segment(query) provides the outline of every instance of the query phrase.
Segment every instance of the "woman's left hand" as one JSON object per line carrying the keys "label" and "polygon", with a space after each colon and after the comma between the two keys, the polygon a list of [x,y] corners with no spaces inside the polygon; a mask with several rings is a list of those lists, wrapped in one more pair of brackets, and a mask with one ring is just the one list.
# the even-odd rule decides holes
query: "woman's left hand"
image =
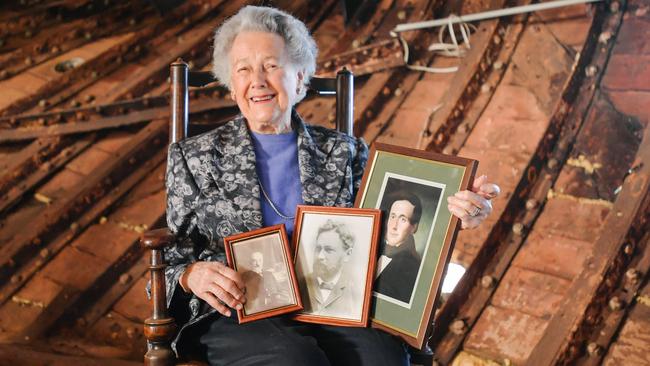
{"label": "woman's left hand", "polygon": [[448,197],[448,210],[462,221],[461,229],[473,229],[480,225],[492,211],[491,199],[497,197],[500,192],[499,186],[493,183],[488,183],[486,175],[482,175],[474,180],[471,190],[467,190],[458,192],[452,196]]}

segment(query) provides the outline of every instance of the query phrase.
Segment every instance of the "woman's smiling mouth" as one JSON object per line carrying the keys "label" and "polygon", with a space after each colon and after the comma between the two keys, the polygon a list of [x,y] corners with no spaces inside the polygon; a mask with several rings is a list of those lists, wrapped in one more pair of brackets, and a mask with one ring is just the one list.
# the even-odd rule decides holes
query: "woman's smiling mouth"
{"label": "woman's smiling mouth", "polygon": [[254,96],[250,98],[251,101],[257,103],[261,102],[265,102],[271,100],[276,96],[272,94],[268,94],[270,95],[258,96]]}

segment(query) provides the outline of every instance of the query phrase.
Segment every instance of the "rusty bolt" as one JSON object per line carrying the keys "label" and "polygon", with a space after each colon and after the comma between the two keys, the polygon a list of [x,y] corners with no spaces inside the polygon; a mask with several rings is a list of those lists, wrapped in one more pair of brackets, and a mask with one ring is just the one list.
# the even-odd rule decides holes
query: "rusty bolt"
{"label": "rusty bolt", "polygon": [[131,18],[129,21],[129,25],[133,26],[134,25],[136,24],[136,20],[135,18]]}
{"label": "rusty bolt", "polygon": [[134,327],[129,327],[126,329],[126,333],[127,337],[131,339],[135,337],[136,333],[136,331]]}
{"label": "rusty bolt", "polygon": [[[460,133],[466,134],[467,133],[468,133],[470,128],[469,127],[467,124],[461,124],[458,129]],[[454,114],[455,115],[456,115],[455,111]]]}
{"label": "rusty bolt", "polygon": [[635,249],[635,245],[632,243],[627,243],[624,248],[624,253],[627,255],[631,255],[633,254]]}
{"label": "rusty bolt", "polygon": [[93,37],[92,33],[90,32],[85,32],[84,34],[84,38],[87,40],[91,40]]}
{"label": "rusty bolt", "polygon": [[493,42],[496,46],[497,45],[501,43],[501,38],[497,35],[496,34],[493,38]]}
{"label": "rusty bolt", "polygon": [[331,124],[332,123],[335,121],[335,117],[336,118],[334,113],[329,113],[328,116],[328,120]]}
{"label": "rusty bolt", "polygon": [[481,87],[480,91],[482,92],[480,93],[486,93],[490,92],[492,88],[490,84],[488,83],[484,83]]}
{"label": "rusty bolt", "polygon": [[49,257],[50,253],[49,249],[45,248],[43,248],[39,253],[39,254],[41,258],[45,259]]}
{"label": "rusty bolt", "polygon": [[402,95],[402,91],[403,92],[401,88],[396,88],[394,92],[394,95],[398,97]]}
{"label": "rusty bolt", "polygon": [[390,88],[386,87],[385,86],[382,90],[382,94],[385,96],[386,96],[390,95],[391,91]]}
{"label": "rusty bolt", "polygon": [[588,344],[587,349],[588,354],[593,357],[602,355],[603,351],[602,347],[596,343],[594,342],[592,342]]}
{"label": "rusty bolt", "polygon": [[597,70],[598,70],[596,66],[592,65],[591,65],[587,67],[585,71],[585,75],[588,77],[592,77],[596,74]]}
{"label": "rusty bolt", "polygon": [[58,53],[59,53],[60,49],[58,46],[53,46],[50,50],[50,52],[55,54]]}
{"label": "rusty bolt", "polygon": [[360,41],[356,39],[352,42],[352,48],[358,48],[360,45]]}
{"label": "rusty bolt", "polygon": [[494,277],[487,275],[486,275],[482,277],[481,282],[481,286],[486,289],[494,287],[495,281]]}
{"label": "rusty bolt", "polygon": [[553,158],[550,158],[547,163],[547,167],[550,169],[555,169],[558,165],[559,163],[557,159]]}
{"label": "rusty bolt", "polygon": [[91,73],[91,77],[93,78],[97,78],[99,74],[98,73],[97,71],[92,71]]}
{"label": "rusty bolt", "polygon": [[70,224],[70,228],[71,230],[75,230],[79,228],[79,226],[77,222],[74,222]]}
{"label": "rusty bolt", "polygon": [[84,101],[88,103],[92,102],[95,98],[95,96],[91,94],[89,94],[85,96]]}
{"label": "rusty bolt", "polygon": [[373,112],[372,110],[368,110],[365,112],[365,116],[367,119],[371,119],[373,116]]}
{"label": "rusty bolt", "polygon": [[36,122],[39,126],[44,126],[45,124],[45,118],[38,118]]}
{"label": "rusty bolt", "polygon": [[76,320],[77,327],[85,327],[87,324],[87,322],[85,318],[81,317]]}
{"label": "rusty bolt", "polygon": [[599,37],[598,41],[603,44],[607,44],[609,40],[610,40],[612,35],[610,31],[605,31],[599,35]]}
{"label": "rusty bolt", "polygon": [[518,222],[518,223],[513,224],[512,229],[513,233],[517,235],[522,235],[524,231],[524,226],[523,224]]}
{"label": "rusty bolt", "polygon": [[525,205],[527,210],[531,210],[537,207],[538,203],[537,200],[533,199],[529,199],[526,201],[526,205]]}
{"label": "rusty bolt", "polygon": [[454,152],[454,148],[450,146],[445,146],[447,147],[443,148],[443,154],[450,155],[452,155]]}
{"label": "rusty bolt", "polygon": [[7,70],[1,70],[0,73],[0,78],[4,79],[8,77],[9,75],[9,71]]}
{"label": "rusty bolt", "polygon": [[128,284],[131,280],[131,276],[129,274],[125,273],[121,275],[119,279],[120,284],[124,285]]}
{"label": "rusty bolt", "polygon": [[610,5],[610,11],[613,13],[617,13],[620,9],[620,3],[617,1],[612,1]]}
{"label": "rusty bolt", "polygon": [[497,62],[494,62],[493,67],[495,70],[499,70],[504,67],[503,62],[499,61],[495,61]]}
{"label": "rusty bolt", "polygon": [[32,241],[32,244],[35,245],[40,245],[41,243],[41,239],[39,237],[35,237]]}
{"label": "rusty bolt", "polygon": [[99,224],[103,225],[104,224],[108,221],[107,217],[103,216],[102,216],[99,221]]}
{"label": "rusty bolt", "polygon": [[33,59],[30,57],[26,57],[24,61],[27,66],[31,66],[33,63]]}
{"label": "rusty bolt", "polygon": [[133,157],[132,156],[129,160],[129,164],[133,165],[134,164],[136,163],[136,159]]}
{"label": "rusty bolt", "polygon": [[400,20],[405,20],[406,18],[406,11],[404,10],[400,10],[397,15],[397,18]]}
{"label": "rusty bolt", "polygon": [[49,103],[48,102],[46,99],[41,99],[38,104],[41,108],[47,107]]}
{"label": "rusty bolt", "polygon": [[31,30],[30,31],[29,29],[25,31],[24,36],[27,38],[31,38],[33,34]]}
{"label": "rusty bolt", "polygon": [[20,275],[13,275],[12,277],[11,275],[10,282],[13,284],[15,284],[21,281],[22,280],[22,276]]}
{"label": "rusty bolt", "polygon": [[465,333],[466,329],[467,328],[465,323],[463,320],[457,319],[450,325],[450,330],[453,334],[457,335],[461,335]]}
{"label": "rusty bolt", "polygon": [[624,305],[624,303],[619,297],[615,296],[611,298],[608,303],[609,308],[613,311],[617,311],[622,309]]}
{"label": "rusty bolt", "polygon": [[80,102],[76,100],[71,100],[69,104],[71,108],[72,107],[75,108],[80,106]]}
{"label": "rusty bolt", "polygon": [[627,279],[630,283],[634,284],[638,282],[640,277],[640,272],[637,270],[633,268],[631,268],[626,271],[625,275]]}

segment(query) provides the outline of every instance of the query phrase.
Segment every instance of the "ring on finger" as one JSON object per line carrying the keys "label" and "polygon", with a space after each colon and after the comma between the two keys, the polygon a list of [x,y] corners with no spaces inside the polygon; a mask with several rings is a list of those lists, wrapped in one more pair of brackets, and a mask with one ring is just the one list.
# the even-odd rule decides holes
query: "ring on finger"
{"label": "ring on finger", "polygon": [[475,206],[473,210],[470,212],[469,213],[470,216],[473,217],[477,216],[481,211],[481,209],[480,208]]}

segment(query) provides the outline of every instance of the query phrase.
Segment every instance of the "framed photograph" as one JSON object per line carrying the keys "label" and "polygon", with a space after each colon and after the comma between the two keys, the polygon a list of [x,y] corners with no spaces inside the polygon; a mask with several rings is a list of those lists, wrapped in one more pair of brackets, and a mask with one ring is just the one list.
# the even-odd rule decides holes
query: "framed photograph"
{"label": "framed photograph", "polygon": [[226,255],[229,266],[242,275],[246,288],[246,302],[241,310],[237,311],[240,324],[260,319],[287,313],[302,309],[302,303],[300,297],[287,237],[284,225],[280,224],[228,237],[224,239]]}
{"label": "framed photograph", "polygon": [[473,160],[384,144],[375,143],[371,148],[369,159],[355,205],[356,207],[381,209],[383,213],[383,231],[378,246],[379,251],[373,288],[373,301],[370,311],[371,326],[378,328],[399,336],[413,347],[422,348],[433,319],[434,305],[439,294],[446,265],[461,222],[447,210],[447,197],[468,188],[473,180],[478,163]]}
{"label": "framed photograph", "polygon": [[304,308],[294,317],[298,320],[308,322],[344,326],[353,326],[364,327],[368,325],[368,317],[378,241],[381,228],[381,211],[376,209],[363,209],[309,206],[300,205],[297,209],[293,241],[295,266]]}

